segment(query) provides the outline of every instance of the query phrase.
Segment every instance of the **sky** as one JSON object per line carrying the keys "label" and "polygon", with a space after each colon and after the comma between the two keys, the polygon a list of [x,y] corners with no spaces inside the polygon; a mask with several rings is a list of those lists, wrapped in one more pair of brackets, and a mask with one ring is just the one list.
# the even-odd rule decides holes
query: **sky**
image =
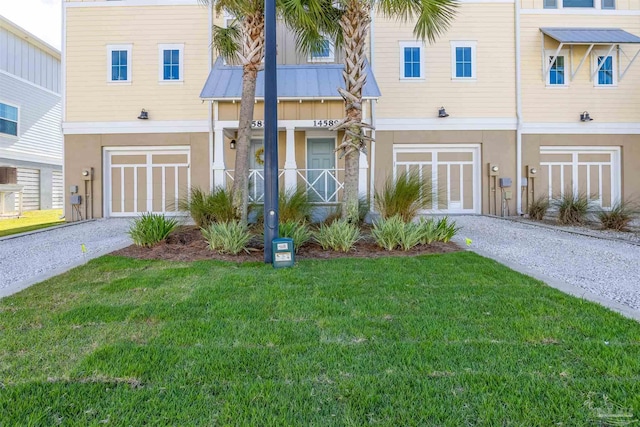
{"label": "sky", "polygon": [[0,15],[11,21],[59,50],[61,45],[61,0],[0,0]]}

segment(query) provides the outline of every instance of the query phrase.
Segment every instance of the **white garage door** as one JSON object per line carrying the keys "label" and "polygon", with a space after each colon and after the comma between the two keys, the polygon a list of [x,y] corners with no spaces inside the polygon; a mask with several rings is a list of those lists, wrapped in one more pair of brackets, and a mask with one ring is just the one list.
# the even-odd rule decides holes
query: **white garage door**
{"label": "white garage door", "polygon": [[592,203],[606,209],[620,199],[621,191],[620,164],[620,147],[561,147],[541,146],[540,151],[540,165],[541,173],[538,179],[543,188],[548,193],[549,199],[558,198],[568,192],[586,195]]}
{"label": "white garage door", "polygon": [[423,179],[431,182],[432,190],[432,203],[425,212],[432,213],[480,213],[481,208],[480,191],[480,146],[476,144],[427,145],[397,144],[394,148],[394,174],[416,171]]}
{"label": "white garage door", "polygon": [[[40,209],[40,170],[29,168],[17,168],[17,183],[24,186],[23,189],[23,211],[31,211]],[[16,196],[16,209],[17,211],[19,201]]]}
{"label": "white garage door", "polygon": [[63,184],[62,171],[52,171],[52,209],[59,209],[63,208]]}
{"label": "white garage door", "polygon": [[169,147],[156,149],[124,148],[105,148],[105,216],[136,216],[144,212],[153,212],[169,214],[178,214],[178,201],[187,196],[190,186],[190,149],[183,147]]}

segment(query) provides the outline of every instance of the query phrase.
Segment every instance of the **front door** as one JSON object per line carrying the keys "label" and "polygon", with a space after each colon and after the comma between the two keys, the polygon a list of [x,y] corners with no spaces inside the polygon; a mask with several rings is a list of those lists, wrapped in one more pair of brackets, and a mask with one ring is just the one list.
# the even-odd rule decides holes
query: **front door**
{"label": "front door", "polygon": [[264,202],[264,145],[262,139],[251,139],[250,145],[249,162],[250,166],[249,183],[249,202],[260,203]]}
{"label": "front door", "polygon": [[310,201],[315,202],[335,202],[337,197],[336,184],[335,157],[335,138],[307,138],[307,191]]}

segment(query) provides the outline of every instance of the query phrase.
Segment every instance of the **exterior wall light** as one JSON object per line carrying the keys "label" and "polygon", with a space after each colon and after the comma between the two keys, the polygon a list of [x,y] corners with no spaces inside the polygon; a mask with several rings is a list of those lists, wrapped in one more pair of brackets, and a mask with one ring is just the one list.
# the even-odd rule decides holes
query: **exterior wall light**
{"label": "exterior wall light", "polygon": [[150,117],[148,117],[148,112],[144,109],[142,109],[140,115],[139,114],[138,119],[146,120]]}
{"label": "exterior wall light", "polygon": [[441,107],[438,111],[438,117],[441,118],[445,118],[449,116],[449,115],[446,111],[444,107]]}
{"label": "exterior wall light", "polygon": [[587,111],[585,111],[580,114],[580,121],[585,122],[589,121],[593,121],[593,119],[592,119]]}
{"label": "exterior wall light", "polygon": [[236,148],[236,141],[235,139],[231,139],[229,146],[229,147],[231,150],[235,150]]}
{"label": "exterior wall light", "polygon": [[493,165],[491,168],[492,173],[493,172],[497,172],[499,171],[499,167],[497,165]]}
{"label": "exterior wall light", "polygon": [[534,168],[531,168],[533,169],[529,169],[531,170],[529,171],[531,175],[535,175],[537,172],[538,171]]}

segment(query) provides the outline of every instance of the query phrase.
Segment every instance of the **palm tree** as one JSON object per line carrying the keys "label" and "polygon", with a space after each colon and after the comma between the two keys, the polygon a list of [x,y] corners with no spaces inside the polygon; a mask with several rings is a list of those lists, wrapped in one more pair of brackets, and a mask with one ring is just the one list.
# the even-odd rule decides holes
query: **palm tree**
{"label": "palm tree", "polygon": [[[213,46],[228,63],[239,63],[243,69],[241,104],[239,118],[234,178],[232,190],[234,207],[242,222],[247,223],[249,184],[249,157],[251,134],[251,126],[253,118],[255,101],[255,92],[258,72],[262,67],[264,56],[264,0],[199,0],[200,3],[207,6],[212,5],[218,15],[225,10],[235,18],[228,27],[213,26]],[[319,50],[323,39],[320,33],[335,25],[336,11],[323,0],[283,0],[276,3],[281,17],[296,36],[296,42],[299,50],[305,53]]]}
{"label": "palm tree", "polygon": [[342,143],[338,148],[345,158],[345,174],[342,215],[351,222],[358,222],[358,194],[359,160],[360,152],[365,150],[366,142],[373,139],[365,135],[364,129],[372,127],[362,123],[362,91],[367,77],[365,69],[366,62],[365,43],[368,35],[372,9],[379,11],[383,16],[395,18],[404,22],[415,20],[414,33],[417,39],[434,42],[438,36],[448,28],[455,15],[456,4],[454,0],[332,0],[332,5],[340,11],[339,32],[336,42],[342,46],[344,53],[344,71],[345,89],[338,89],[345,102],[345,119],[331,129],[336,130],[343,129],[345,133]]}

